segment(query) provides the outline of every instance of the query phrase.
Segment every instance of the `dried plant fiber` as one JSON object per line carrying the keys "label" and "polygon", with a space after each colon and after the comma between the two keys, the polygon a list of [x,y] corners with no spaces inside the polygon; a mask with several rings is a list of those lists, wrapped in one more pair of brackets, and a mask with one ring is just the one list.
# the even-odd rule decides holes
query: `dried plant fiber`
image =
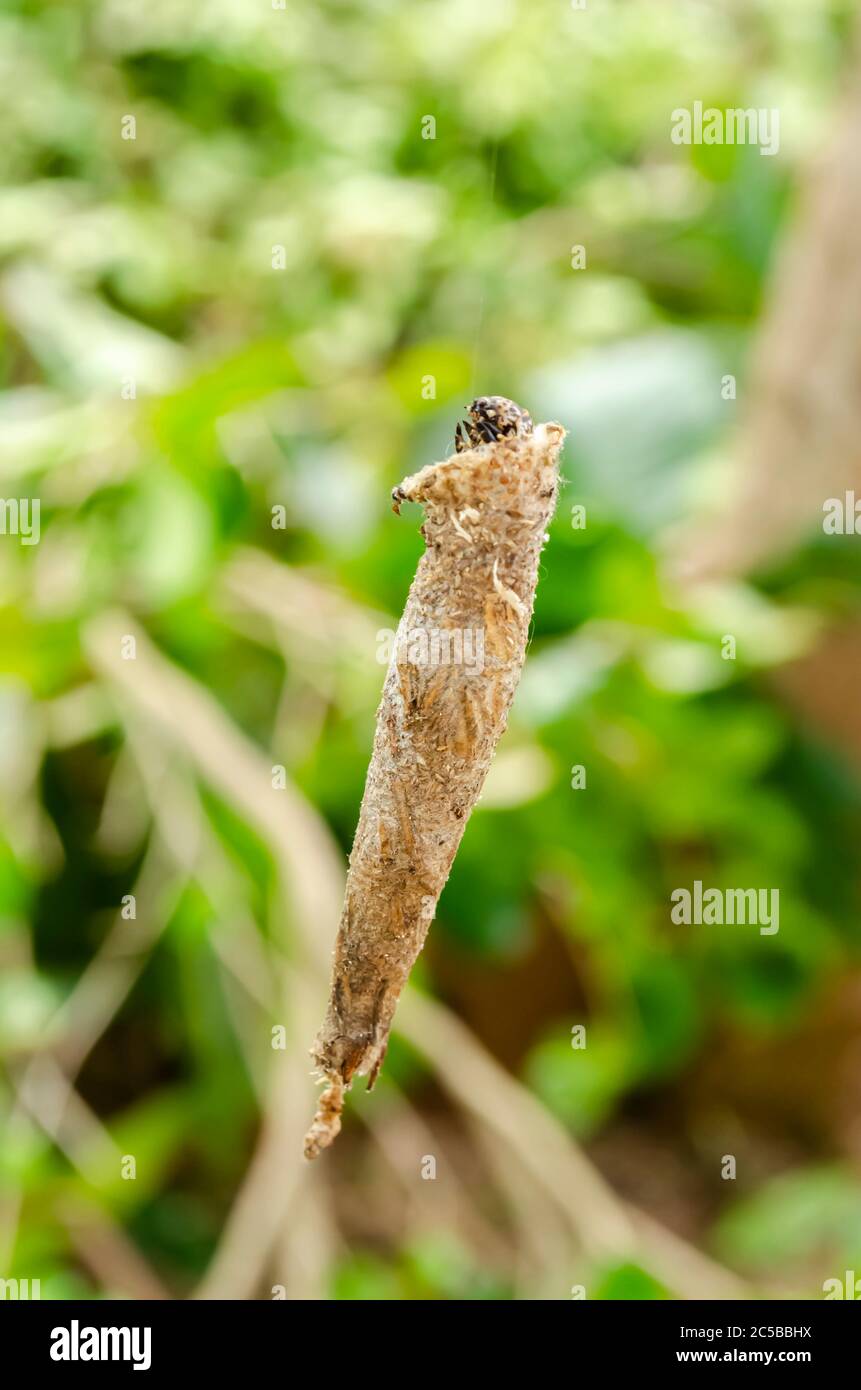
{"label": "dried plant fiber", "polygon": [[[305,1144],[306,1157],[313,1158],[338,1134],[344,1092],[356,1075],[369,1075],[372,1087],[382,1065],[397,1001],[424,942],[470,814],[480,794],[496,745],[504,730],[525,657],[541,553],[556,500],[559,456],[565,432],[560,425],[548,422],[527,435],[505,436],[460,452],[409,477],[393,493],[396,511],[404,500],[423,504],[425,549],[407,599],[377,715],[374,745],[350,861],[345,902],[337,938],[329,1006],[311,1053],[326,1087]],[[434,635],[445,659],[415,660],[416,634],[427,636],[426,650],[434,651]]]}

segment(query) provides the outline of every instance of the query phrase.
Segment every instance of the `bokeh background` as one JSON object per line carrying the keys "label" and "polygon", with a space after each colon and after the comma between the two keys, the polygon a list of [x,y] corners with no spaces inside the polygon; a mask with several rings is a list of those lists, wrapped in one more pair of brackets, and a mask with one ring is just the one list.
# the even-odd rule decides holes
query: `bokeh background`
{"label": "bokeh background", "polygon": [[[823,1281],[861,1267],[861,942],[858,870],[861,658],[858,537],[822,534],[822,502],[858,472],[858,157],[854,6],[834,0],[590,0],[582,11],[561,0],[287,0],[6,0],[0,20],[0,467],[3,497],[41,499],[41,543],[0,536],[0,1277],[40,1279],[42,1296],[423,1299],[590,1298],[823,1297]],[[421,548],[417,508],[393,516],[388,494],[404,475],[447,453],[463,404],[480,392],[504,393],[569,428],[561,503],[543,559],[530,655],[510,726],[466,834],[374,1095],[351,1093],[343,1136],[314,1166],[300,1156],[316,1096],[307,1052],[324,1009],[330,955],[382,680],[376,633],[397,621]],[[780,932],[672,924],[670,892],[693,883],[780,889]],[[779,108],[781,150],[672,144],[671,110],[693,104]]]}

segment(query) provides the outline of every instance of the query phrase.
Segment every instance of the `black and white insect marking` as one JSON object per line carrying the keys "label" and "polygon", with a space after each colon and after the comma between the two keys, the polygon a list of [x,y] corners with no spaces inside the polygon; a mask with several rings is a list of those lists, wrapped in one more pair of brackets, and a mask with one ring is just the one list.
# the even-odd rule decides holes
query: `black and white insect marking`
{"label": "black and white insect marking", "polygon": [[[475,399],[467,409],[469,418],[458,423],[455,432],[455,446],[457,453],[485,443],[491,443],[503,436],[524,436],[533,433],[533,422],[530,414],[510,399],[500,396],[486,396]],[[402,487],[398,487],[392,490],[393,509],[397,514],[405,497]]]}
{"label": "black and white insect marking", "polygon": [[455,432],[455,448],[458,453],[483,443],[494,442],[501,436],[528,435],[533,431],[533,423],[530,414],[508,398],[498,396],[486,396],[475,399],[468,408],[468,419],[458,423]]}

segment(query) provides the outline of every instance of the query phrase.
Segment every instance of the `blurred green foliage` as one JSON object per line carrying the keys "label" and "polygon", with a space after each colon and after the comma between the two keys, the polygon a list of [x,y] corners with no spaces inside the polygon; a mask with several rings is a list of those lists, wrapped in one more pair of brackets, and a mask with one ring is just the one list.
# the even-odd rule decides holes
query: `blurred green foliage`
{"label": "blurred green foliage", "polygon": [[[7,1275],[41,1273],[46,1297],[110,1295],[118,1289],[80,1255],[63,1212],[94,1205],[118,1224],[176,1294],[190,1290],[206,1268],[253,1147],[260,1099],[247,1029],[212,941],[240,913],[291,949],[270,856],[238,809],[202,787],[202,814],[221,857],[224,892],[162,872],[145,968],[84,1059],[77,1085],[98,1127],[75,1161],[15,1098],[25,1072],[135,884],[152,837],[152,811],[129,745],[128,713],[92,667],[85,635],[94,617],[117,604],[301,787],[348,850],[362,789],[381,677],[373,634],[400,612],[421,546],[415,510],[393,517],[388,494],[399,478],[446,452],[461,405],[480,390],[509,394],[570,428],[564,493],[544,558],[530,655],[511,727],[444,894],[420,983],[452,1000],[481,1037],[481,1010],[456,977],[496,981],[556,940],[568,965],[562,997],[535,980],[535,1018],[499,1048],[524,1081],[582,1140],[627,1152],[674,1117],[677,1154],[698,1181],[686,1228],[767,1288],[792,1274],[807,1292],[861,1254],[860,1189],[840,1134],[746,1107],[718,1064],[745,1040],[767,1058],[762,1095],[783,1071],[782,1044],[858,967],[859,784],[836,743],[809,730],[779,702],[769,672],[810,642],[810,619],[857,612],[857,562],[813,544],[758,586],[726,592],[721,612],[695,610],[662,579],[658,537],[712,490],[740,403],[721,399],[721,375],[743,372],[773,248],[792,214],[799,172],[829,131],[853,6],[848,3],[591,3],[583,13],[557,0],[292,1],[288,3],[7,0],[0,21],[0,310],[0,439],[5,495],[41,498],[41,544],[0,547],[0,736],[4,839],[0,852],[0,1043]],[[355,1234],[334,1253],[325,1286],[334,1298],[509,1298],[515,1272],[471,1250],[461,1232],[405,1232],[377,1242]],[[267,624],[232,602],[229,574],[249,546],[343,593],[356,620],[356,641]],[[670,924],[669,893],[692,881],[780,888],[780,935]],[[780,158],[742,147],[673,147],[669,111],[698,99],[718,106],[770,104],[782,111]],[[596,1297],[676,1297],[633,1264],[595,1270]],[[440,1107],[425,1067],[398,1043],[389,1064],[399,1086],[432,1115]],[[630,1195],[663,1211],[648,1152]],[[102,1127],[138,1167],[126,1183],[97,1142]],[[736,1185],[718,1181],[720,1153],[748,1154]],[[738,659],[720,659],[724,632],[738,635]],[[571,1027],[584,1021],[589,1046],[572,1049]],[[571,269],[572,245],[587,247],[587,269]],[[574,503],[587,506],[586,529],[571,526]],[[587,787],[572,789],[572,766],[587,768]]]}

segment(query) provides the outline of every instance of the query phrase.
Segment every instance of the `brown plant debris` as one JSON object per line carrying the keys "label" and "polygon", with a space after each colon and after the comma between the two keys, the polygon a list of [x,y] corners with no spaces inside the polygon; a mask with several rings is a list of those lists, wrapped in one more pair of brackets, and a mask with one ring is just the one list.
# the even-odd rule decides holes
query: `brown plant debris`
{"label": "brown plant debris", "polygon": [[503,398],[488,397],[472,404],[468,447],[406,479],[393,493],[395,511],[404,500],[423,503],[425,546],[396,636],[377,715],[375,740],[351,856],[327,1013],[311,1053],[326,1087],[305,1142],[305,1156],[315,1158],[338,1134],[344,1093],[355,1076],[368,1074],[371,1089],[383,1062],[395,1008],[410,971],[422,947],[468,819],[480,793],[518,683],[526,651],[541,551],[556,501],[559,455],[565,431],[555,422],[533,427],[529,415]]}

